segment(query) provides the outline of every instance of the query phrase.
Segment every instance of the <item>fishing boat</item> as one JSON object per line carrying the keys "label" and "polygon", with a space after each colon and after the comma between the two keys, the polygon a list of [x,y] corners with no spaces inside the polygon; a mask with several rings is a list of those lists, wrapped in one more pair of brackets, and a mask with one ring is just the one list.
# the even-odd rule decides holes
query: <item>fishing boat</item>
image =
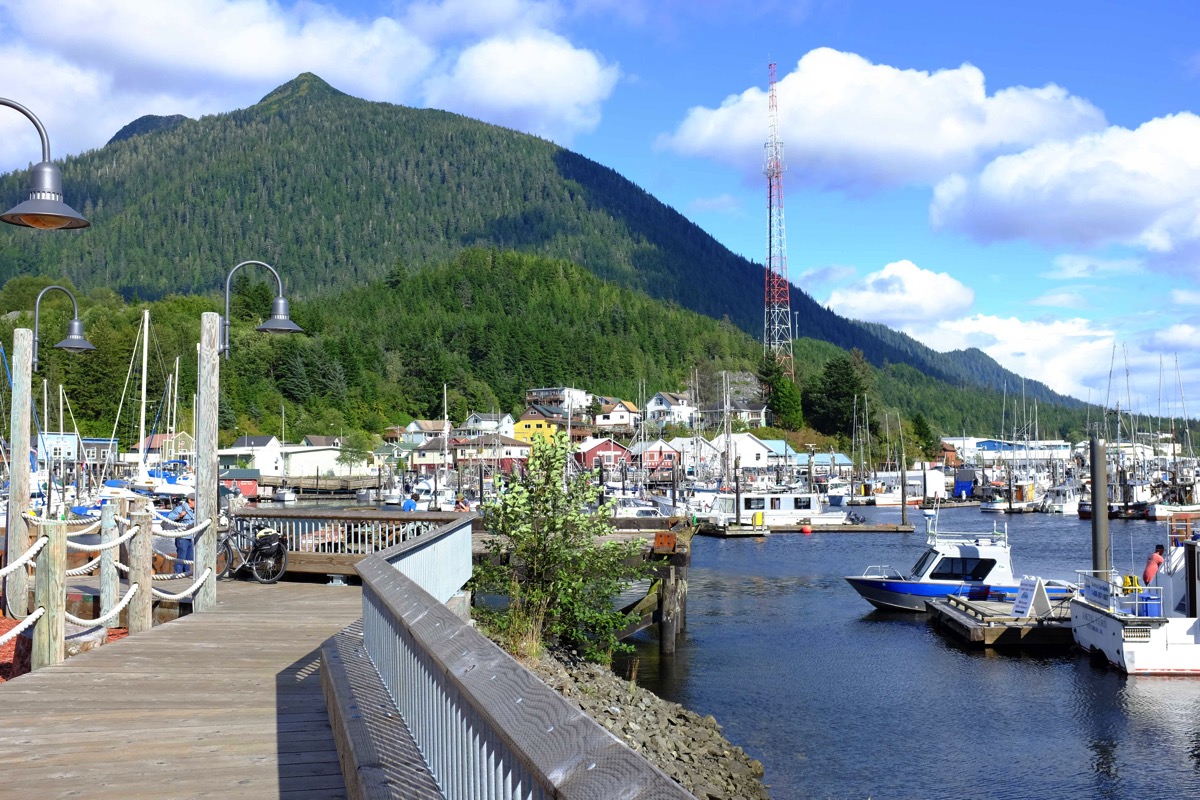
{"label": "fishing boat", "polygon": [[773,529],[797,528],[807,525],[839,525],[848,523],[847,512],[826,510],[819,493],[793,491],[787,487],[774,490],[719,494],[714,500],[707,519],[709,523],[718,528],[724,528],[737,523],[758,525]]}
{"label": "fishing boat", "polygon": [[1081,591],[1070,603],[1071,626],[1076,644],[1084,650],[1103,656],[1109,664],[1130,675],[1200,675],[1200,619],[1197,612],[1200,595],[1200,515],[1179,514],[1174,517],[1168,527],[1167,556],[1150,586],[1141,586],[1137,576],[1122,576],[1112,570],[1105,572],[1080,571]]}
{"label": "fishing boat", "polygon": [[[927,535],[927,548],[907,574],[887,565],[868,567],[862,575],[844,577],[846,581],[866,600],[880,610],[926,612],[926,600],[953,595],[968,595],[999,599],[1015,598],[1020,582],[1013,570],[1007,528],[999,529],[994,524],[991,532],[939,532],[937,509],[923,511]],[[1059,581],[1046,581],[1046,591],[1051,600],[1068,598],[1075,588],[1072,584]]]}
{"label": "fishing boat", "polygon": [[1055,484],[1047,493],[1041,505],[1041,511],[1048,513],[1058,513],[1068,515],[1077,515],[1079,510],[1080,496],[1079,486],[1074,482]]}

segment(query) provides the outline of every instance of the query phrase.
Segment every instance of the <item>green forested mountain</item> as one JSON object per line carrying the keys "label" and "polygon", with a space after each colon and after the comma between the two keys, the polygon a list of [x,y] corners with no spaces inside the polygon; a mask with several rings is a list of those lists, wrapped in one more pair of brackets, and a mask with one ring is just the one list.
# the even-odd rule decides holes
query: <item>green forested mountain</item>
{"label": "green forested mountain", "polygon": [[[580,264],[603,279],[733,324],[758,337],[762,327],[763,267],[733,254],[688,220],[613,171],[544,140],[449,113],[362,101],[339,92],[307,73],[282,86],[248,109],[191,120],[180,117],[147,117],[132,122],[101,149],[67,159],[63,167],[67,199],[94,223],[87,230],[43,235],[24,230],[0,229],[0,281],[29,273],[64,278],[82,288],[109,287],[132,299],[218,291],[229,268],[246,259],[262,259],[281,269],[292,297],[314,298],[400,272],[413,272],[446,262],[466,248],[478,246],[531,252]],[[797,334],[860,350],[875,365],[906,363],[948,383],[1001,388],[1021,381],[978,351],[938,354],[902,334],[840,318],[795,289],[791,305],[798,314]],[[0,175],[0,197],[17,198],[24,192],[25,173]],[[1026,396],[1060,404],[1079,405],[1034,382],[1025,382]]]}

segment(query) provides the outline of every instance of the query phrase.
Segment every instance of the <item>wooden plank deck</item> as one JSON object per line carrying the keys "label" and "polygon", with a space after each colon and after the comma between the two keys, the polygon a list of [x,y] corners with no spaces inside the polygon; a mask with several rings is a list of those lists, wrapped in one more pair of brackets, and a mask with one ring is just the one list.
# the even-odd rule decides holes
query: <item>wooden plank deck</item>
{"label": "wooden plank deck", "polygon": [[214,797],[267,798],[342,798],[346,795],[321,688],[318,647],[361,616],[361,588],[286,582],[270,586],[224,581],[219,584],[217,606],[209,612],[193,614],[0,685],[0,798],[191,798]]}

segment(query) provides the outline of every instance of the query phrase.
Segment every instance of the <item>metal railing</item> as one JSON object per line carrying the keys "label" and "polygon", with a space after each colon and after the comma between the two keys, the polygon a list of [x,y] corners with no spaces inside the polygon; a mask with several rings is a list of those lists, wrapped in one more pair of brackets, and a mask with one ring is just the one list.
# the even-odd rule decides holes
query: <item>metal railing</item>
{"label": "metal railing", "polygon": [[451,522],[462,518],[462,514],[440,513],[410,513],[369,509],[269,508],[244,507],[234,512],[231,523],[245,530],[265,526],[275,529],[285,541],[290,553],[367,555],[425,536]]}
{"label": "metal railing", "polygon": [[570,703],[443,605],[471,575],[470,515],[360,561],[356,568],[363,581],[363,642],[367,652],[445,798],[481,800],[521,798],[692,798],[691,794]]}

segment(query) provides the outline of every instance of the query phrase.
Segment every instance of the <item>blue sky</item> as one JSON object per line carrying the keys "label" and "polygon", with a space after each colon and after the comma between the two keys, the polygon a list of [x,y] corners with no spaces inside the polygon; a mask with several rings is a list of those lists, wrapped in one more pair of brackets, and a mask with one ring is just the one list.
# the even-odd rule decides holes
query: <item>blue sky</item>
{"label": "blue sky", "polygon": [[[1179,415],[1181,390],[1200,414],[1200,284],[1200,122],[1193,99],[1200,90],[1200,44],[1194,40],[1200,11],[1194,3],[1033,2],[722,2],[718,0],[454,0],[273,3],[260,0],[56,0],[0,0],[0,93],[32,108],[46,124],[56,157],[100,146],[125,123],[146,113],[198,116],[245,107],[301,72],[312,71],[347,93],[369,99],[450,110],[544,136],[615,169],[704,228],[737,253],[762,262],[766,219],[762,153],[767,131],[767,64],[777,62],[790,280],[841,314],[898,327],[940,351],[977,345],[1013,371],[1083,399]],[[20,169],[37,156],[37,136],[19,114],[0,114],[0,170]]]}

